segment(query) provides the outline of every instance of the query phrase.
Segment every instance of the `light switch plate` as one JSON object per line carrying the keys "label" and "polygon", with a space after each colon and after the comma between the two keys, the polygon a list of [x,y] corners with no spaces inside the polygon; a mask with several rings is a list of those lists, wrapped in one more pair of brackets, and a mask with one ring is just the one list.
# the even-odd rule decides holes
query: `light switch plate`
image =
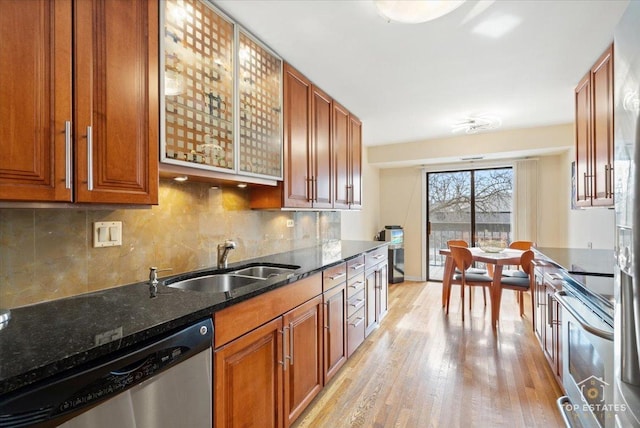
{"label": "light switch plate", "polygon": [[287,219],[286,222],[286,227],[290,228],[294,227],[294,220],[292,219]]}
{"label": "light switch plate", "polygon": [[93,248],[103,247],[122,246],[122,222],[118,221],[114,221],[112,222],[94,222],[93,232]]}

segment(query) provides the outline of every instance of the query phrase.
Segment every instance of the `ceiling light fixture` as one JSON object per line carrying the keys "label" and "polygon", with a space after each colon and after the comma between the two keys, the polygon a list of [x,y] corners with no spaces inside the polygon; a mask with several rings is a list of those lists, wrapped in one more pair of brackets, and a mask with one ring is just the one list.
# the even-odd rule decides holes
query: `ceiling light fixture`
{"label": "ceiling light fixture", "polygon": [[378,13],[389,22],[405,23],[412,24],[427,22],[445,15],[460,7],[465,0],[374,0]]}
{"label": "ceiling light fixture", "polygon": [[468,134],[474,134],[483,131],[495,129],[501,126],[501,119],[497,116],[482,114],[484,115],[469,116],[458,122],[452,125],[452,131],[454,133],[463,131]]}

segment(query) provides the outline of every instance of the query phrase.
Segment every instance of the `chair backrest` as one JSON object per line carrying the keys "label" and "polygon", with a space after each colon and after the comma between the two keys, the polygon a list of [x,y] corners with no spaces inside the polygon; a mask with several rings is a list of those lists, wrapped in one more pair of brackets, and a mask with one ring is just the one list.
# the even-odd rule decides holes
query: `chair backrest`
{"label": "chair backrest", "polygon": [[524,250],[525,251],[530,249],[534,244],[532,241],[514,241],[509,244],[509,248],[514,249]]}
{"label": "chair backrest", "polygon": [[455,265],[459,270],[463,272],[467,270],[471,266],[473,259],[472,253],[468,248],[460,246],[451,246],[450,248],[451,252]]}
{"label": "chair backrest", "polygon": [[447,243],[447,247],[450,248],[453,246],[455,246],[467,248],[469,246],[467,242],[463,240],[448,240]]}
{"label": "chair backrest", "polygon": [[525,273],[530,276],[531,266],[531,262],[534,258],[534,254],[532,250],[526,250],[521,256],[520,261],[520,265]]}

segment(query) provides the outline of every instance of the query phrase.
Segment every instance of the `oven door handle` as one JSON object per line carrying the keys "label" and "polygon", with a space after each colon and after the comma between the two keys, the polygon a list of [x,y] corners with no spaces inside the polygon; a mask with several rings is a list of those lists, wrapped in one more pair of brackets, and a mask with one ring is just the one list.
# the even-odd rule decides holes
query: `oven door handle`
{"label": "oven door handle", "polygon": [[563,420],[565,424],[566,428],[573,428],[573,425],[568,414],[569,409],[573,407],[573,404],[568,396],[563,396],[558,398],[556,402],[561,414]]}
{"label": "oven door handle", "polygon": [[556,299],[563,307],[566,310],[572,315],[584,330],[606,340],[613,341],[615,335],[611,332],[608,332],[593,326],[588,323],[576,310],[571,307],[571,305],[564,301],[564,296],[566,296],[566,292],[562,291],[558,291],[553,295]]}

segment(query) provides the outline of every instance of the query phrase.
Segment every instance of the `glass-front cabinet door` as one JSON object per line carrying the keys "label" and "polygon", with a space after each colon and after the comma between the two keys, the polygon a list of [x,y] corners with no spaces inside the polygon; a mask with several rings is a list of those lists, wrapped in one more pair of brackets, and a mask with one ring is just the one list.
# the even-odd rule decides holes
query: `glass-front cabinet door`
{"label": "glass-front cabinet door", "polygon": [[240,140],[239,149],[240,161],[239,168],[242,173],[265,175],[282,179],[282,60],[243,31],[239,30],[239,77],[238,81],[240,117],[239,130]]}
{"label": "glass-front cabinet door", "polygon": [[243,30],[207,0],[167,0],[160,3],[164,5],[164,30],[161,35],[164,50],[163,61],[164,80],[161,85],[164,95],[164,117],[161,144],[161,162],[190,168],[274,179],[282,179],[282,59]]}
{"label": "glass-front cabinet door", "polygon": [[235,170],[234,124],[233,120],[234,102],[234,24],[215,11],[205,2],[198,0],[167,0],[165,4],[164,65],[165,136],[161,153],[164,162],[223,170]]}

